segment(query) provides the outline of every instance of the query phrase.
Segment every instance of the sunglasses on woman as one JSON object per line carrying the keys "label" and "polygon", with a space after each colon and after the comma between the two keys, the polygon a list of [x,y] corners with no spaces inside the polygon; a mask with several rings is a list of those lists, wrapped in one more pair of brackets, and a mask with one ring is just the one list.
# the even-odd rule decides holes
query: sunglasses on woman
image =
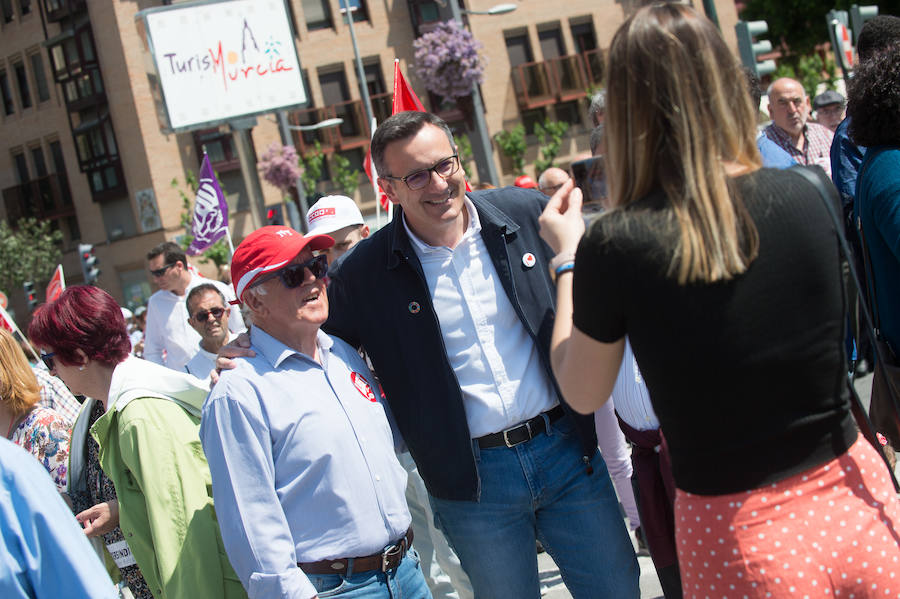
{"label": "sunglasses on woman", "polygon": [[303,284],[306,277],[305,272],[307,268],[316,279],[322,278],[327,275],[328,267],[327,255],[318,255],[302,263],[289,265],[271,274],[261,278],[253,285],[254,287],[265,282],[273,278],[280,278],[285,287],[289,289],[293,289]]}
{"label": "sunglasses on woman", "polygon": [[48,370],[53,371],[54,369],[54,360],[55,352],[47,353],[42,352],[40,355],[41,360]]}

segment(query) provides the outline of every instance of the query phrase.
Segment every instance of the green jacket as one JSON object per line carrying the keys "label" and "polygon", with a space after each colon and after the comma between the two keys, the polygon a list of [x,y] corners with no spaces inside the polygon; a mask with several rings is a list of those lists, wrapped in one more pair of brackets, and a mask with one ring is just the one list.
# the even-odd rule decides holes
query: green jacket
{"label": "green jacket", "polygon": [[[106,413],[92,426],[91,433],[100,445],[100,464],[115,486],[119,504],[120,527],[150,589],[156,599],[199,599],[244,598],[246,594],[228,559],[222,543],[213,503],[210,471],[199,439],[199,409],[207,392],[196,379],[145,361],[130,358],[116,367]],[[172,392],[172,381],[178,389]]]}

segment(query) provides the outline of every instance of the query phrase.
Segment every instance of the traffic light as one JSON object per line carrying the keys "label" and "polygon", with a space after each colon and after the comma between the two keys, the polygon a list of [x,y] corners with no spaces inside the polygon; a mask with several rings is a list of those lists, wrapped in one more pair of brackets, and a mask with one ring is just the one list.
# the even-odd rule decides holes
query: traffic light
{"label": "traffic light", "polygon": [[862,28],[865,22],[866,21],[878,15],[878,6],[873,5],[861,6],[855,4],[851,6],[850,13],[850,22],[854,40],[858,40]]}
{"label": "traffic light", "polygon": [[25,281],[23,285],[24,292],[27,300],[29,311],[34,311],[37,305],[37,299],[35,294],[34,285],[33,281]]}
{"label": "traffic light", "polygon": [[765,20],[758,21],[738,21],[735,26],[740,56],[742,63],[759,77],[770,74],[775,71],[776,66],[774,60],[759,61],[759,56],[772,51],[772,43],[767,40],[753,41],[753,38],[768,33],[768,26]]}
{"label": "traffic light", "polygon": [[98,267],[99,261],[94,254],[94,246],[90,244],[79,244],[79,252],[82,270],[84,278],[85,284],[92,285],[96,284],[101,271]]}
{"label": "traffic light", "polygon": [[849,16],[846,11],[836,10],[831,10],[826,16],[826,21],[828,25],[829,34],[835,59],[845,75],[848,75],[853,68],[853,57],[854,53],[851,35],[848,27],[849,23]]}
{"label": "traffic light", "polygon": [[267,207],[266,218],[266,225],[283,225],[284,223],[282,204],[278,204]]}

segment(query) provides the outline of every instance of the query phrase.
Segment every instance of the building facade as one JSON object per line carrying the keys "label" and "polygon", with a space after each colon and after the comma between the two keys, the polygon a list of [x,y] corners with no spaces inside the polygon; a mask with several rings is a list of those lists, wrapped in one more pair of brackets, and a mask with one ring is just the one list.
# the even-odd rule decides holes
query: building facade
{"label": "building facade", "polygon": [[[185,197],[194,199],[186,180],[198,172],[204,148],[227,193],[234,244],[259,225],[262,211],[255,207],[277,205],[283,200],[279,189],[241,176],[240,147],[228,126],[177,134],[163,134],[148,74],[149,55],[138,33],[135,16],[139,11],[172,2],[141,0],[0,0],[0,216],[12,224],[27,215],[47,220],[63,233],[63,265],[69,285],[82,281],[77,244],[93,244],[103,270],[98,283],[129,307],[143,303],[152,291],[144,257],[149,247],[184,234]],[[374,117],[380,121],[390,114],[394,58],[427,108],[443,116],[457,133],[475,134],[471,99],[447,102],[429,93],[413,73],[414,39],[452,17],[446,0],[287,0],[310,106],[288,113],[292,125],[311,125],[330,118],[344,119],[340,126],[306,132],[292,131],[291,140],[301,154],[313,152],[317,144],[326,157],[317,192],[336,193],[340,162],[359,173],[354,195],[366,215],[375,213],[375,192],[361,171],[370,135],[345,8],[352,14],[358,49]],[[527,130],[526,172],[531,175],[540,145],[533,133],[536,123],[559,120],[569,123],[556,163],[564,167],[587,152],[590,127],[586,114],[590,91],[602,88],[604,55],[615,30],[629,12],[642,3],[636,0],[570,0],[564,3],[518,0],[515,11],[496,16],[474,14],[497,5],[493,0],[460,0],[466,25],[481,44],[487,63],[481,91],[487,128],[491,136],[523,122]],[[249,159],[253,162],[282,137],[274,115],[258,117],[249,134]],[[733,47],[737,15],[732,0],[715,1],[720,27]],[[491,158],[500,177],[495,185],[510,184],[518,174],[494,143]],[[25,314],[21,290],[6,289],[18,314]],[[216,276],[214,266],[197,264],[203,274]],[[469,163],[474,181],[480,178],[474,162]],[[37,280],[40,301],[45,281]]]}

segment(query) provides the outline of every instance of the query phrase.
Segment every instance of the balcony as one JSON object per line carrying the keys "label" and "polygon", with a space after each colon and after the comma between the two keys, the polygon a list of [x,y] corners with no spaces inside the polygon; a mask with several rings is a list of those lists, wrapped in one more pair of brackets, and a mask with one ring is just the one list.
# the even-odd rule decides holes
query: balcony
{"label": "balcony", "polygon": [[30,217],[46,220],[51,220],[74,216],[75,211],[65,178],[57,174],[51,174],[19,185],[4,189],[2,195],[9,223],[13,228],[19,219]]}
{"label": "balcony", "polygon": [[293,111],[289,115],[289,121],[292,125],[301,126],[313,125],[326,119],[339,118],[344,120],[340,126],[308,131],[292,131],[295,145],[301,155],[313,150],[317,140],[323,152],[330,153],[339,150],[348,150],[365,146],[369,143],[370,135],[365,115],[365,110],[361,100],[351,100],[325,107]]}
{"label": "balcony", "polygon": [[601,86],[604,74],[602,54],[600,50],[592,50],[587,52],[559,57],[544,61],[524,63],[514,68],[512,76],[514,87],[521,109],[532,109],[585,97],[591,87]]}
{"label": "balcony", "polygon": [[57,22],[69,17],[85,12],[86,8],[86,0],[41,0],[44,10],[44,14],[48,23]]}

